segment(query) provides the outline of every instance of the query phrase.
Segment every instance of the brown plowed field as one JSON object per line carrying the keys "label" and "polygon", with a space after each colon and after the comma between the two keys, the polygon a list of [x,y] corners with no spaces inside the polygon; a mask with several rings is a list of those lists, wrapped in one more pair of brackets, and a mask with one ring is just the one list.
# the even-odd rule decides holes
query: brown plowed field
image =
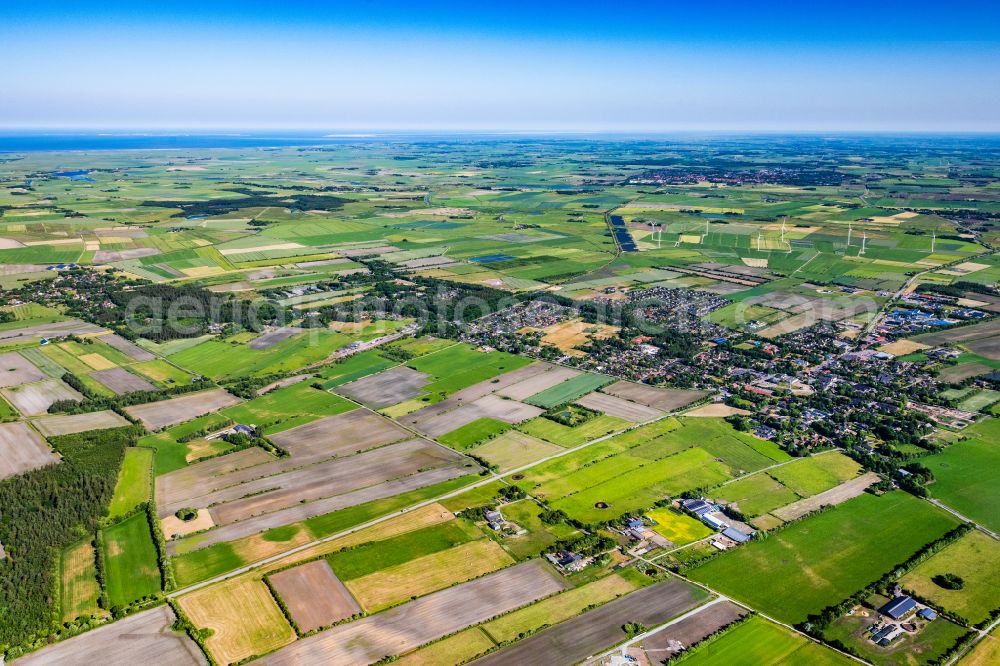
{"label": "brown plowed field", "polygon": [[21,355],[15,352],[0,353],[0,387],[10,387],[33,382],[37,382],[47,378],[46,374]]}
{"label": "brown plowed field", "polygon": [[661,630],[642,640],[639,645],[646,653],[651,663],[660,663],[678,651],[671,648],[671,641],[676,641],[682,644],[683,648],[688,648],[699,642],[719,629],[744,616],[749,612],[745,609],[729,601],[720,601],[683,620]]}
{"label": "brown plowed field", "polygon": [[[312,666],[370,664],[386,656],[402,654],[424,644],[560,591],[567,585],[540,560],[533,560],[472,581],[446,589],[375,615],[343,625],[301,640],[255,662],[277,666]],[[530,660],[521,663],[545,663]]]}
{"label": "brown plowed field", "polygon": [[343,385],[334,391],[374,409],[378,409],[399,403],[419,396],[422,392],[422,387],[431,380],[428,375],[404,366],[400,366],[383,371]]}
{"label": "brown plowed field", "polygon": [[51,451],[42,438],[22,422],[0,423],[0,479],[16,475],[52,463],[58,462],[59,458]]}
{"label": "brown plowed field", "polygon": [[704,397],[707,393],[703,391],[683,389],[671,389],[654,387],[626,381],[620,381],[602,388],[601,392],[667,412],[675,411]]}
{"label": "brown plowed field", "polygon": [[662,411],[646,405],[633,402],[614,396],[597,392],[593,392],[583,396],[574,402],[579,405],[616,417],[636,423],[651,420],[663,415]]}
{"label": "brown plowed field", "polygon": [[[195,536],[199,548],[205,547],[225,541],[231,541],[277,527],[297,522],[349,507],[415,490],[422,487],[439,483],[467,474],[468,470],[461,467],[450,466],[419,473],[339,495],[301,504],[220,527]],[[168,542],[168,552],[172,555],[176,553],[176,542]]]}
{"label": "brown plowed field", "polygon": [[140,391],[155,391],[156,387],[148,381],[129,372],[123,368],[118,367],[110,369],[98,371],[91,373],[91,377],[109,389],[117,395],[121,395],[125,393]]}
{"label": "brown plowed field", "polygon": [[300,464],[307,458],[315,460],[333,456],[359,452],[411,437],[410,433],[385,418],[362,409],[359,409],[325,418],[269,436],[271,441],[288,451]]}
{"label": "brown plowed field", "polygon": [[703,596],[697,588],[679,580],[668,580],[642,589],[545,630],[510,647],[493,653],[473,662],[478,666],[519,666],[526,664],[572,665],[625,640],[622,625],[633,621],[648,626],[656,626],[696,606]]}
{"label": "brown plowed field", "polygon": [[35,428],[46,437],[77,433],[92,430],[129,426],[129,422],[115,412],[107,411],[85,413],[74,415],[59,415],[47,416],[36,419],[32,422]]}
{"label": "brown plowed field", "polygon": [[169,606],[162,605],[93,630],[32,653],[17,660],[18,666],[74,666],[80,664],[99,664],[103,666],[134,666],[138,664],[169,664],[173,666],[207,666],[207,661],[198,646],[184,634],[173,631],[170,627],[176,619]]}
{"label": "brown plowed field", "polygon": [[121,352],[138,361],[148,361],[156,358],[153,354],[124,338],[114,333],[102,336],[99,339]]}
{"label": "brown plowed field", "polygon": [[[216,525],[222,525],[286,508],[302,502],[342,494],[414,473],[419,469],[430,469],[457,462],[461,457],[420,439],[378,449],[346,459],[338,459],[224,489],[211,494],[186,499],[178,503],[200,507],[208,507]],[[165,509],[171,513],[182,507],[170,505]]]}
{"label": "brown plowed field", "polygon": [[242,402],[222,388],[199,392],[186,394],[177,397],[162,401],[128,407],[124,409],[129,415],[141,421],[151,430],[156,430],[164,427],[191,420],[197,417]]}
{"label": "brown plowed field", "polygon": [[258,447],[253,447],[191,465],[157,477],[156,482],[156,496],[160,506],[176,501],[190,495],[193,488],[203,488],[213,479],[235,471],[275,461],[274,457]]}
{"label": "brown plowed field", "polygon": [[361,612],[361,608],[343,584],[336,576],[325,560],[318,560],[270,575],[268,580],[284,602],[300,631],[305,633],[327,626]]}
{"label": "brown plowed field", "polygon": [[523,400],[533,395],[579,375],[580,371],[556,366],[552,366],[547,372],[536,375],[497,391],[501,395],[517,400]]}
{"label": "brown plowed field", "polygon": [[29,416],[46,414],[49,406],[54,402],[61,400],[83,400],[82,395],[58,379],[49,379],[40,382],[2,389],[0,393],[9,402],[21,413]]}

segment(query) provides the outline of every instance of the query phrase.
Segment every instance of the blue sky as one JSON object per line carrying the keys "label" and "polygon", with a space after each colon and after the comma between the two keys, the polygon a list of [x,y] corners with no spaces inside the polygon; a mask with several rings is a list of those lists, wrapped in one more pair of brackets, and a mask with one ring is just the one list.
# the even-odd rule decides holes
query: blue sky
{"label": "blue sky", "polygon": [[464,3],[450,2],[213,2],[206,0],[151,8],[137,2],[1,3],[0,21],[0,127],[411,129],[481,129],[607,131],[745,130],[1000,131],[1000,7],[991,2],[683,2]]}

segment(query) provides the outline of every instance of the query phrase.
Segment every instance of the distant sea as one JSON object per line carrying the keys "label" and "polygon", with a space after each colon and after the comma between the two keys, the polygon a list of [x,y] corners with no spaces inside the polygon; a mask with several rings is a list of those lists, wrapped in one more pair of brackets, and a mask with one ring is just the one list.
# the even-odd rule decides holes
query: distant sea
{"label": "distant sea", "polygon": [[668,133],[624,132],[619,133],[484,131],[364,131],[350,132],[320,131],[223,131],[151,131],[23,130],[16,131],[0,129],[0,153],[55,151],[149,150],[310,146],[368,142],[465,142],[591,140],[630,141],[654,141],[673,140],[686,141],[740,139],[770,145],[780,139],[812,142],[818,145],[872,143],[890,147],[900,144],[938,143],[987,145],[992,148],[1000,147],[1000,134],[948,134],[815,133],[693,132]]}
{"label": "distant sea", "polygon": [[463,140],[496,140],[501,139],[578,137],[582,135],[524,133],[476,133],[408,132],[404,133],[382,132],[283,132],[188,132],[84,132],[30,131],[16,132],[0,130],[0,152],[131,150],[192,149],[303,146],[365,142]]}

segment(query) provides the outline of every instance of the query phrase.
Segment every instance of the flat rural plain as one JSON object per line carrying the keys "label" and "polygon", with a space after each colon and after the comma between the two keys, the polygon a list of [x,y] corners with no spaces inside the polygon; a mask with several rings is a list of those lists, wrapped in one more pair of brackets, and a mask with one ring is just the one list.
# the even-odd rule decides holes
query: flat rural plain
{"label": "flat rural plain", "polygon": [[[925,666],[949,660],[963,635],[990,622],[1000,605],[997,583],[1000,285],[996,139],[981,137],[774,136],[569,138],[477,135],[474,139],[430,135],[318,138],[316,144],[255,146],[243,135],[226,149],[22,151],[0,158],[0,633],[0,661],[11,663],[409,664],[574,664],[610,650],[651,666],[690,646],[679,664],[845,664],[843,657],[789,627],[858,653],[875,666]],[[939,612],[885,647],[864,634],[897,585]],[[184,316],[180,330],[150,304],[176,306],[194,299],[212,314]],[[878,580],[880,588],[837,618],[816,617]],[[990,661],[994,638],[975,633],[969,662]],[[904,571],[900,565],[929,546],[934,550]]]}
{"label": "flat rural plain", "polygon": [[[914,554],[924,545],[939,538],[959,523],[945,512],[899,491],[880,497],[864,494],[806,521],[794,524],[767,539],[724,554],[691,571],[689,577],[761,609],[777,619],[790,623],[802,622],[810,614],[838,602],[874,581]],[[859,537],[876,532],[882,536],[877,541]],[[844,544],[831,552],[830,543]],[[795,553],[789,558],[783,553]]]}

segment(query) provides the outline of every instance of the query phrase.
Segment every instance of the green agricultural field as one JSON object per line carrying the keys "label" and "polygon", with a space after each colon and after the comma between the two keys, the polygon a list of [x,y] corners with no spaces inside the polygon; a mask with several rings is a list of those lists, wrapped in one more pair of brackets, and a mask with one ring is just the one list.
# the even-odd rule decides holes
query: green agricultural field
{"label": "green agricultural field", "polygon": [[473,447],[482,442],[497,436],[511,428],[510,424],[488,417],[482,417],[443,435],[437,438],[439,442],[457,450],[463,451]]}
{"label": "green agricultural field", "polygon": [[183,368],[219,381],[249,375],[265,375],[271,373],[291,371],[322,360],[351,341],[349,336],[317,329],[313,329],[293,336],[266,349],[256,350],[235,340],[209,340],[170,355],[170,361]]}
{"label": "green agricultural field", "polygon": [[802,497],[765,473],[759,473],[746,478],[724,485],[710,493],[713,499],[731,502],[744,515],[748,517],[754,517],[767,513],[772,510],[796,501]]}
{"label": "green agricultural field", "polygon": [[808,497],[830,489],[856,476],[861,468],[856,462],[838,452],[832,452],[797,460],[789,464],[767,471],[768,474],[792,491],[803,497]]}
{"label": "green agricultural field", "polygon": [[982,410],[1000,401],[1000,391],[992,390],[981,390],[961,400],[957,406],[960,409],[975,412]]}
{"label": "green agricultural field", "polygon": [[268,435],[285,430],[328,416],[339,414],[355,408],[355,404],[345,399],[321,389],[314,388],[308,379],[293,385],[273,390],[262,396],[220,411],[220,415],[241,424],[252,424],[263,429]]}
{"label": "green agricultural field", "polygon": [[397,362],[381,356],[377,350],[370,350],[365,352],[352,355],[338,362],[325,366],[318,371],[323,387],[328,390],[395,366]]}
{"label": "green agricultural field", "polygon": [[462,344],[447,347],[439,351],[408,361],[407,366],[430,375],[434,379],[423,388],[427,395],[446,395],[501,374],[515,370],[531,363],[531,359],[502,352],[481,352],[470,346]]}
{"label": "green agricultural field", "polygon": [[880,497],[864,494],[832,509],[791,525],[766,538],[722,555],[689,572],[691,578],[743,601],[785,622],[796,623],[827,606],[838,602],[879,578],[895,565],[903,562],[925,545],[939,538],[959,524],[950,515],[900,490]]}
{"label": "green agricultural field", "polygon": [[669,508],[652,510],[645,515],[655,523],[652,527],[653,531],[672,542],[676,546],[681,546],[707,537],[714,533],[707,525],[696,519],[679,511]]}
{"label": "green agricultural field", "polygon": [[[625,455],[616,457],[600,468],[599,475],[592,473],[596,466],[575,473],[566,479],[570,492],[557,491],[551,494],[559,499],[551,499],[543,487],[535,491],[548,501],[551,507],[564,510],[571,517],[586,523],[597,523],[649,507],[660,499],[677,495],[685,490],[715,485],[731,478],[727,467],[716,461],[712,455],[700,448],[693,448],[662,460],[646,461]],[[630,470],[627,463],[636,465]]]}
{"label": "green agricultural field", "polygon": [[[917,566],[901,580],[903,587],[928,600],[937,607],[948,610],[975,624],[987,619],[994,610],[1000,608],[1000,582],[996,575],[1000,568],[1000,543],[979,531],[973,531]],[[944,574],[953,574],[962,578],[964,582],[962,589],[956,590],[947,589],[934,582],[934,578]]]}
{"label": "green agricultural field", "polygon": [[521,560],[539,555],[558,541],[572,538],[581,534],[577,529],[565,523],[551,524],[543,523],[539,517],[543,508],[530,498],[502,506],[502,513],[507,520],[517,524],[520,528],[527,530],[528,534],[504,537],[501,544],[517,559]]}
{"label": "green agricultural field", "polygon": [[104,555],[107,593],[112,606],[126,605],[145,596],[155,594],[161,590],[161,576],[157,563],[157,554],[150,530],[146,514],[141,512],[104,530]]}
{"label": "green agricultural field", "polygon": [[584,373],[531,396],[524,401],[526,402],[547,409],[568,403],[613,381],[609,376]]}
{"label": "green agricultural field", "polygon": [[[199,431],[206,430],[210,431],[222,429],[230,420],[218,413],[212,413],[144,437],[139,440],[138,445],[142,447],[147,447],[154,450],[154,475],[159,475],[184,467],[188,464],[187,457],[191,449],[190,444],[179,440]],[[218,441],[219,446],[227,446],[224,442]]]}
{"label": "green agricultural field", "polygon": [[366,544],[336,552],[325,557],[340,580],[347,581],[395,566],[420,557],[440,552],[461,544],[484,537],[483,533],[465,520],[453,520],[444,523],[406,533],[387,539]]}
{"label": "green agricultural field", "polygon": [[1000,419],[991,418],[964,430],[963,434],[970,438],[956,443],[939,453],[924,458],[920,461],[932,470],[936,480],[927,487],[931,495],[950,507],[995,531],[1000,530],[1000,488],[995,479],[995,470],[1000,469]]}
{"label": "green agricultural field", "polygon": [[787,629],[757,616],[752,616],[746,621],[732,628],[676,662],[685,666],[713,666],[717,664],[739,664],[767,666],[849,666],[854,661]]}
{"label": "green agricultural field", "polygon": [[139,504],[151,500],[152,486],[152,469],[154,452],[151,448],[133,447],[126,450],[122,465],[109,509],[109,517],[115,518],[126,514]]}
{"label": "green agricultural field", "polygon": [[161,359],[133,363],[129,368],[146,377],[155,383],[164,387],[182,386],[191,383],[193,375],[182,370]]}
{"label": "green agricultural field", "polygon": [[517,429],[524,433],[563,447],[571,448],[626,428],[632,424],[622,419],[606,415],[602,415],[575,426],[566,426],[550,419],[539,417],[518,425]]}

